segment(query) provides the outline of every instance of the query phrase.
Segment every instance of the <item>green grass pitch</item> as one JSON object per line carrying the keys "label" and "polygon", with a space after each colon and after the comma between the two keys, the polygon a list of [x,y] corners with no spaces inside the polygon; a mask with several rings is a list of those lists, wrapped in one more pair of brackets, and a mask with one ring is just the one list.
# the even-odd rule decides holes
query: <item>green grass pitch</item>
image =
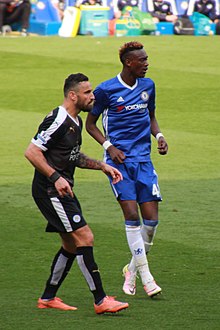
{"label": "green grass pitch", "polygon": [[[220,46],[219,37],[163,36],[157,37],[149,36],[125,38],[78,37],[66,39],[56,37],[0,38],[0,175],[1,252],[0,271],[0,318],[1,330],[39,330],[43,329],[58,330],[103,330],[162,329],[175,330],[215,330],[220,328],[219,305],[219,263],[220,169],[219,139],[220,135],[220,67],[219,62]],[[50,263],[60,244],[58,237],[44,233],[45,221],[32,200],[31,193],[32,168],[24,158],[24,151],[42,118],[63,100],[62,88],[64,79],[69,73],[82,72],[88,75],[94,87],[103,80],[110,78],[120,72],[121,66],[118,57],[118,49],[123,43],[135,39],[142,41],[149,56],[150,67],[147,75],[155,81],[157,88],[157,116],[161,129],[169,144],[169,154],[163,157],[157,154],[155,141],[152,150],[152,158],[158,174],[163,201],[160,205],[160,223],[153,248],[149,256],[151,270],[163,291],[162,295],[154,299],[146,298],[139,278],[136,296],[128,297],[122,291],[123,278],[120,271],[129,260],[130,256],[126,241],[122,214],[108,184],[107,178],[99,171],[77,170],[75,191],[81,202],[84,214],[95,235],[95,253],[102,275],[104,287],[109,295],[116,295],[118,299],[129,302],[131,308],[116,315],[96,316],[93,310],[93,300],[76,262],[59,292],[59,296],[67,303],[78,306],[78,311],[37,310],[36,304],[49,274]],[[101,159],[102,149],[84,130],[82,151],[91,156]]]}

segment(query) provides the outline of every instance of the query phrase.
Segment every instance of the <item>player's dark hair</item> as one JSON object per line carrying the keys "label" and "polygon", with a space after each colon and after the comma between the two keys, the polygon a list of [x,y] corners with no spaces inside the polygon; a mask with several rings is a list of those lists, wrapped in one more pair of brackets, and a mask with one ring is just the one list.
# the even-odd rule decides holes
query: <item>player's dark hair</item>
{"label": "player's dark hair", "polygon": [[81,73],[75,73],[77,74],[72,74],[68,76],[65,80],[63,91],[64,91],[64,96],[67,97],[69,91],[77,88],[79,83],[81,82],[88,81],[89,79],[88,77]]}
{"label": "player's dark hair", "polygon": [[131,41],[131,42],[126,43],[119,49],[119,53],[120,61],[124,64],[125,61],[130,52],[137,50],[140,50],[144,48],[143,44],[142,44],[139,42],[135,41]]}

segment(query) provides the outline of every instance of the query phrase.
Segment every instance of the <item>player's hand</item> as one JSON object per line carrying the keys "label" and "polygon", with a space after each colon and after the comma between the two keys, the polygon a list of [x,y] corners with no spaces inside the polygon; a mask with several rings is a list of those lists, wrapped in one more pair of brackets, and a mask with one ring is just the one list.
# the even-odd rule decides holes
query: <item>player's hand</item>
{"label": "player's hand", "polygon": [[112,177],[112,183],[115,184],[124,179],[123,178],[123,177],[120,171],[119,171],[115,168],[105,163],[103,163],[102,167],[102,171],[107,175],[108,175]]}
{"label": "player's hand", "polygon": [[55,187],[58,192],[60,197],[64,197],[69,194],[72,198],[74,196],[73,193],[73,192],[68,182],[62,177],[61,177],[54,183]]}
{"label": "player's hand", "polygon": [[163,155],[167,154],[168,150],[168,146],[166,140],[165,141],[164,137],[160,137],[158,141],[158,151],[160,155]]}
{"label": "player's hand", "polygon": [[123,163],[123,162],[126,157],[123,152],[112,145],[107,149],[107,151],[109,154],[111,158],[114,162],[114,163],[119,164]]}

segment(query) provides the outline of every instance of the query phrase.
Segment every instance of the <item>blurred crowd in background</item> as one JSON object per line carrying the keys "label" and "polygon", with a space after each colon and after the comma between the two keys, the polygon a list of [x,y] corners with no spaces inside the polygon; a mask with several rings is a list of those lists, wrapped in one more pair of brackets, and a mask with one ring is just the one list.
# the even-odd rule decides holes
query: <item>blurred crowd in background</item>
{"label": "blurred crowd in background", "polygon": [[[141,0],[75,0],[47,0],[55,9],[60,20],[62,21],[64,17],[65,9],[70,6],[78,7],[85,6],[109,7],[110,11],[110,20],[119,19],[122,17],[125,12],[126,8],[138,8],[139,11],[146,12],[150,14],[154,23],[163,22],[171,22],[175,24],[180,18],[186,18],[191,16],[195,12],[205,15],[212,22],[219,26],[220,22],[219,5],[220,7],[219,0],[188,0],[190,1],[182,0],[148,0],[145,1]],[[40,5],[41,1],[31,0],[0,0],[0,35],[9,32],[13,24],[20,23],[20,33],[23,37],[28,35],[29,22],[32,12],[33,6]]]}

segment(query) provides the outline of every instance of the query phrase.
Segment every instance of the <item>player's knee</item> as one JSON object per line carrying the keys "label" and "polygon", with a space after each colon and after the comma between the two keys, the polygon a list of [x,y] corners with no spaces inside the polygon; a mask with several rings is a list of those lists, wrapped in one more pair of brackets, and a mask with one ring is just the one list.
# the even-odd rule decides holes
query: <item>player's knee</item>
{"label": "player's knee", "polygon": [[139,218],[139,216],[137,212],[135,211],[131,211],[126,214],[126,219],[129,219],[131,221],[137,221]]}
{"label": "player's knee", "polygon": [[87,243],[87,246],[93,246],[94,242],[94,236],[92,232],[90,231],[87,235],[86,239]]}
{"label": "player's knee", "polygon": [[89,226],[85,227],[85,230],[81,238],[81,242],[83,242],[83,245],[86,246],[93,246],[94,242],[94,236],[90,228],[88,227]]}

